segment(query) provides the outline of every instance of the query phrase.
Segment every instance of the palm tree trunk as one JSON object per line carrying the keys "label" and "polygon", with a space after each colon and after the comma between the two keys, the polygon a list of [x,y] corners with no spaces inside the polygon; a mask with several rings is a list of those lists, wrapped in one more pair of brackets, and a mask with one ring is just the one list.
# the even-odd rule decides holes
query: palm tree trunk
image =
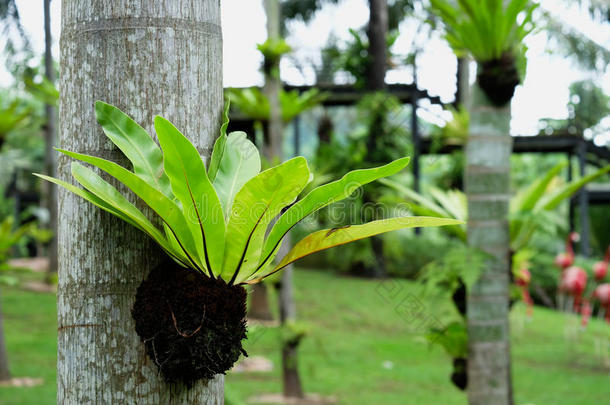
{"label": "palm tree trunk", "polygon": [[[387,69],[386,40],[388,29],[388,13],[387,0],[369,0],[369,20],[367,30],[367,35],[369,42],[368,54],[369,53],[367,70],[366,71],[366,88],[372,92],[384,90],[385,86],[385,77]],[[376,264],[374,268],[370,270],[370,276],[376,278],[381,278],[387,276],[387,271],[384,257],[383,240],[381,236],[373,236],[371,239],[371,247],[375,258]],[[382,124],[387,117],[383,116],[376,116],[373,122],[369,129],[368,140],[369,153],[377,149],[376,140],[379,136],[383,136]],[[364,203],[375,203],[368,194],[364,194]]]}
{"label": "palm tree trunk", "polygon": [[510,164],[512,141],[510,134],[510,105],[499,108],[493,106],[476,84],[472,91],[470,113],[471,118],[470,135],[466,148],[465,184],[468,201],[468,244],[490,254],[490,258],[480,279],[468,294],[467,316],[469,340],[468,375],[468,396],[470,405],[506,405],[510,403],[510,361],[508,307],[509,279],[509,242],[508,219]]}
{"label": "palm tree trunk", "polygon": [[[112,2],[83,0],[62,2],[62,25],[60,94],[60,147],[98,156],[125,164],[125,158],[104,136],[94,116],[94,101],[99,99],[116,105],[152,132],[153,115],[159,114],[169,119],[187,135],[205,157],[209,157],[213,142],[219,131],[222,107],[222,46],[219,0],[155,0],[145,1],[116,0]],[[137,287],[152,268],[162,259],[160,250],[141,232],[62,189],[59,193],[58,377],[58,404],[123,403],[154,404],[223,404],[223,380],[221,375],[207,383],[198,383],[189,389],[183,385],[165,383],[151,360],[146,356],[144,346],[135,332],[131,312]],[[63,156],[58,159],[59,178],[70,182],[70,160]]]}
{"label": "palm tree trunk", "polygon": [[[47,283],[51,283],[52,276],[57,270],[57,188],[53,183],[45,182],[44,185],[46,188],[44,195],[43,203],[49,214],[49,227],[54,234],[48,244],[47,254],[49,259],[49,266],[46,279]],[[56,168],[55,153],[54,149],[56,136],[57,113],[55,107],[50,104],[45,104],[46,123],[45,144],[45,173],[52,177],[56,177]],[[49,82],[55,83],[55,69],[51,50],[52,44],[51,27],[50,4],[51,0],[44,0],[45,52],[44,50],[45,75]]]}
{"label": "palm tree trunk", "polygon": [[[282,369],[283,393],[285,397],[294,398],[304,398],[304,394],[300,377],[298,366],[298,350],[300,339],[293,341],[288,339],[283,342],[282,353]],[[279,303],[280,321],[283,327],[297,319],[296,306],[294,299],[293,276],[293,266],[289,265],[283,271],[279,291]],[[290,244],[285,242],[280,248],[279,256],[283,258],[290,250]]]}
{"label": "palm tree trunk", "polygon": [[388,30],[388,15],[387,0],[369,0],[369,21],[367,29],[367,35],[369,42],[369,54],[367,70],[367,89],[374,91],[380,90],[385,87],[385,76],[387,68],[386,42],[386,38]]}
{"label": "palm tree trunk", "polygon": [[[262,148],[264,158],[273,163],[274,159],[281,159],[282,131],[281,112],[279,102],[279,92],[281,88],[281,82],[279,77],[273,77],[271,70],[280,66],[269,66],[270,70],[265,73],[264,93],[269,101],[270,113],[269,119],[265,128],[264,141]],[[272,320],[273,317],[270,310],[267,285],[260,283],[252,286],[252,291],[250,295],[250,303],[248,311],[248,317],[251,318],[265,320]],[[278,0],[265,0],[264,3],[267,20],[267,27],[268,37],[276,39],[280,38],[279,29],[279,24],[280,12]]]}
{"label": "palm tree trunk", "polygon": [[[266,74],[265,81],[265,92],[269,101],[270,113],[268,125],[268,141],[265,152],[268,159],[273,160],[282,160],[283,155],[282,150],[283,133],[284,125],[282,118],[282,112],[279,97],[282,85],[279,73],[279,59],[277,65],[272,67],[270,73],[277,72],[278,74]],[[290,397],[303,398],[303,392],[298,370],[298,344],[291,345],[283,342],[282,353],[283,396]],[[293,296],[292,265],[283,270],[280,283],[278,300],[280,316],[280,323],[284,326],[287,322],[296,320],[296,309]],[[280,0],[264,0],[267,19],[267,30],[269,39],[280,39]],[[290,249],[290,241],[287,237],[281,248],[279,258],[286,254]]]}

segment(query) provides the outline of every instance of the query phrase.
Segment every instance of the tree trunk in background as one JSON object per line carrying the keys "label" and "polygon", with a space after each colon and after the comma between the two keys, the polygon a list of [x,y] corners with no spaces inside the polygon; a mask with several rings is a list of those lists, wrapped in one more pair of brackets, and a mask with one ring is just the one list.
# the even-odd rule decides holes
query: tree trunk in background
{"label": "tree trunk in background", "polygon": [[[146,1],[116,0],[110,3],[93,0],[66,1],[62,2],[60,102],[60,146],[65,149],[94,155],[126,164],[126,159],[103,134],[94,116],[94,100],[102,100],[117,105],[151,132],[154,115],[159,114],[169,119],[196,145],[203,156],[208,158],[220,125],[222,106],[222,44],[219,0],[154,0]],[[224,379],[221,375],[206,383],[198,383],[189,389],[182,385],[165,383],[151,360],[146,356],[144,346],[135,332],[131,312],[135,291],[147,273],[163,259],[160,250],[145,234],[61,188],[59,198],[58,374],[58,404],[124,403],[153,404],[222,404]],[[62,155],[58,160],[59,177],[70,182],[70,160]]]}
{"label": "tree trunk in background", "polygon": [[[49,214],[49,227],[53,233],[53,238],[49,241],[47,253],[49,260],[49,265],[46,283],[51,283],[52,276],[57,270],[57,187],[52,183],[48,182],[44,182],[42,187],[46,187],[43,196],[43,203]],[[48,103],[45,107],[46,122],[45,145],[45,173],[49,176],[56,177],[56,162],[54,149],[56,137],[56,108],[52,105]],[[45,64],[45,76],[51,83],[55,83],[55,73],[52,52],[52,45],[50,7],[51,0],[44,0],[44,18],[45,40],[44,62]]]}
{"label": "tree trunk in background", "polygon": [[469,340],[468,377],[468,395],[470,405],[506,405],[510,403],[510,359],[508,309],[509,283],[509,238],[508,221],[510,166],[512,139],[510,135],[510,104],[500,108],[494,107],[476,84],[471,95],[470,120],[470,134],[466,148],[465,188],[468,200],[468,244],[489,253],[491,257],[480,279],[471,290],[468,297],[467,317]]}
{"label": "tree trunk in background", "polygon": [[[268,124],[268,142],[264,147],[265,157],[271,161],[282,160],[283,127],[282,112],[279,97],[282,85],[279,73],[279,59],[276,66],[272,66],[271,73],[277,72],[277,75],[271,74],[265,74],[265,93],[269,101],[270,113]],[[282,352],[282,371],[284,396],[289,397],[303,398],[303,392],[298,371],[298,344],[290,344],[283,341]],[[285,327],[286,323],[296,319],[296,309],[293,295],[292,266],[288,266],[282,272],[278,300],[281,326]],[[280,33],[280,0],[264,0],[267,19],[267,26],[268,38],[277,40],[281,38]],[[289,235],[284,241],[277,257],[282,257],[290,251],[290,240]]]}
{"label": "tree trunk in background", "polygon": [[456,85],[455,100],[454,107],[457,108],[461,105],[468,106],[469,81],[470,71],[469,66],[470,62],[470,58],[468,56],[465,56],[457,58]]}
{"label": "tree trunk in background", "polygon": [[368,90],[377,91],[385,88],[385,76],[387,68],[386,39],[388,28],[388,15],[387,0],[369,0],[369,9],[370,15],[367,30],[367,35],[369,42],[369,57],[367,69],[366,86]]}
{"label": "tree trunk in background", "polygon": [[[270,109],[270,116],[265,129],[264,138],[262,149],[263,156],[271,165],[275,159],[281,159],[282,131],[281,113],[278,96],[281,86],[281,82],[279,78],[274,78],[265,71],[265,77],[264,92],[269,101]],[[265,284],[261,283],[252,286],[250,297],[250,304],[248,310],[248,317],[256,319],[267,320],[273,319],[270,309],[268,295],[268,289]],[[267,18],[267,26],[268,38],[279,39],[279,21],[280,15],[279,4],[277,0],[265,0],[264,5]]]}
{"label": "tree trunk in background", "polygon": [[5,340],[5,336],[3,328],[3,321],[2,304],[1,299],[2,301],[2,297],[0,294],[0,382],[10,380],[10,372],[8,362],[8,358],[6,350]]}
{"label": "tree trunk in background", "polygon": [[[267,138],[263,148],[263,155],[270,160],[277,159],[281,160],[282,156],[282,141],[283,129],[282,114],[279,99],[279,95],[281,88],[281,80],[279,76],[279,59],[277,65],[271,67],[271,72],[265,72],[265,78],[264,91],[269,101],[270,115],[268,123]],[[281,39],[280,32],[280,7],[279,0],[264,0],[265,11],[267,18],[267,30],[268,38],[272,40],[277,40]],[[278,75],[271,74],[274,70]]]}
{"label": "tree trunk in background", "polygon": [[[366,89],[373,92],[385,89],[385,78],[387,67],[386,42],[386,38],[388,30],[388,15],[387,0],[369,0],[369,21],[367,29],[367,36],[369,41],[368,58],[368,64],[366,72]],[[383,245],[383,240],[381,236],[373,236],[370,241],[372,250],[375,256],[376,266],[367,272],[371,277],[378,278],[385,277],[387,273],[384,256]],[[378,136],[383,136],[383,123],[386,117],[379,115],[374,118],[368,135],[368,145],[369,153],[376,149],[376,140]],[[374,204],[374,201],[366,191],[363,197],[365,203],[370,203]]]}
{"label": "tree trunk in background", "polygon": [[249,303],[247,316],[251,319],[264,320],[268,321],[273,320],[273,316],[270,310],[268,287],[264,282],[262,283],[254,284],[249,295]]}
{"label": "tree trunk in background", "polygon": [[[301,339],[294,341],[282,341],[282,367],[283,393],[285,397],[304,398],[304,394],[298,368],[298,347]],[[292,264],[283,269],[279,293],[280,322],[284,328],[288,323],[296,321],[296,305],[294,300],[293,277],[293,266]],[[289,253],[291,247],[287,239],[280,248],[278,256],[282,257]]]}

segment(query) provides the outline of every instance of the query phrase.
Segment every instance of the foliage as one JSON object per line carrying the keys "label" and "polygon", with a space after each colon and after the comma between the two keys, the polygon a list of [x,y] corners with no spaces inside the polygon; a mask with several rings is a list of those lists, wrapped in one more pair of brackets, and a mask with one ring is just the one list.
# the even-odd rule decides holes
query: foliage
{"label": "foliage", "polygon": [[3,140],[10,133],[26,126],[30,120],[31,108],[30,106],[24,104],[21,100],[16,99],[7,104],[3,103],[0,106],[0,139]]}
{"label": "foliage", "polygon": [[456,244],[455,246],[447,250],[444,256],[424,267],[419,278],[424,287],[423,291],[425,296],[429,297],[450,296],[459,288],[463,285],[469,290],[476,282],[484,269],[487,256],[484,252],[460,244]]}
{"label": "foliage", "polygon": [[443,127],[439,127],[432,133],[432,150],[437,150],[444,145],[463,145],[465,144],[469,134],[469,130],[470,116],[467,109],[461,104],[457,109],[451,106],[447,107],[452,117],[447,121]]}
{"label": "foliage", "polygon": [[268,38],[265,42],[257,45],[257,49],[262,53],[264,59],[262,68],[265,75],[269,75],[278,79],[279,79],[279,63],[283,55],[291,52],[291,47],[281,38]]}
{"label": "foliage", "polygon": [[341,0],[282,0],[281,5],[282,19],[285,20],[299,19],[306,22],[310,21],[314,14],[326,3],[337,3]]}
{"label": "foliage", "polygon": [[301,340],[312,333],[312,327],[309,323],[305,322],[301,322],[292,320],[289,320],[281,325],[281,330],[280,335],[282,342],[282,344],[286,344],[292,346],[297,346]]}
{"label": "foliage", "polygon": [[[409,207],[414,214],[421,215],[428,215],[442,217],[449,217],[454,216],[462,221],[467,221],[467,204],[465,194],[459,190],[448,190],[444,191],[434,187],[429,190],[431,198],[426,197],[421,194],[407,188],[400,184],[390,180],[385,179],[380,181],[383,184],[393,188],[410,201]],[[465,227],[461,226],[452,226],[444,229],[449,233],[465,241],[466,237]]]}
{"label": "foliage", "polygon": [[544,125],[543,129],[545,133],[553,133],[556,131],[565,132],[566,130],[570,133],[581,134],[587,129],[591,130],[593,134],[605,132],[607,129],[601,127],[600,123],[602,119],[610,115],[610,98],[604,91],[595,81],[590,79],[573,82],[569,87],[570,95],[567,105],[570,116],[566,119],[544,119],[540,121]]}
{"label": "foliage", "polygon": [[5,65],[10,72],[17,73],[32,55],[32,51],[29,38],[22,24],[18,8],[15,0],[0,0],[0,22],[3,26],[1,31],[4,42],[4,47],[3,52],[6,56],[5,61]]}
{"label": "foliage", "polygon": [[594,242],[598,252],[601,254],[607,246],[610,246],[610,230],[607,224],[610,223],[610,210],[608,210],[607,206],[602,205],[600,206],[590,206],[591,229],[593,236]]}
{"label": "foliage", "polygon": [[36,98],[44,103],[58,107],[59,103],[59,92],[55,85],[43,75],[39,73],[38,69],[31,69],[23,78],[26,90]]}
{"label": "foliage", "polygon": [[461,320],[456,320],[443,327],[432,327],[426,335],[426,339],[432,344],[438,344],[445,350],[447,354],[453,358],[466,358],[468,354],[468,336],[465,321]]}
{"label": "foliage", "polygon": [[[517,56],[522,52],[521,41],[533,30],[532,15],[537,6],[528,0],[511,0],[507,2],[503,0],[459,0],[456,5],[447,0],[431,0],[432,10],[441,17],[446,27],[446,36],[448,41],[457,54],[471,53],[478,62],[485,62],[501,58],[507,52]],[[516,18],[523,11],[526,17],[519,23]]]}
{"label": "foliage", "polygon": [[610,97],[605,94],[602,88],[597,85],[593,80],[583,80],[572,83],[569,88],[570,92],[570,99],[568,106],[572,117],[570,121],[579,131],[593,127],[599,123],[602,119],[610,114]]}
{"label": "foliage", "polygon": [[117,108],[102,102],[96,102],[96,116],[107,137],[123,152],[133,165],[133,172],[105,159],[60,149],[61,153],[99,168],[118,180],[139,197],[160,217],[165,234],[115,188],[90,169],[76,162],[72,162],[72,175],[85,189],[79,188],[63,181],[38,174],[42,178],[62,186],[102,209],[107,211],[146,233],[178,264],[224,280],[230,284],[256,283],[302,257],[324,249],[398,229],[425,226],[437,226],[460,223],[455,220],[419,217],[400,217],[375,221],[366,224],[321,230],[306,236],[274,267],[272,262],[284,238],[291,228],[304,218],[330,203],[344,199],[364,184],[400,171],[408,164],[408,158],[402,158],[381,167],[352,171],[339,180],[316,188],[298,201],[294,202],[310,179],[309,167],[304,157],[296,157],[260,173],[260,158],[253,144],[240,131],[226,135],[227,116],[215,143],[207,172],[197,149],[167,119],[155,116],[155,129],[163,152],[145,130]]}
{"label": "foliage", "polygon": [[[282,0],[281,5],[282,17],[284,21],[287,20],[299,19],[305,22],[309,22],[318,10],[320,10],[324,4],[336,4],[341,0]],[[407,14],[413,11],[415,0],[388,0],[388,26],[390,30],[397,29],[399,24]]]}
{"label": "foliage", "polygon": [[[333,134],[329,143],[321,143],[317,151],[315,160],[316,174],[322,176],[329,175],[333,177],[342,172],[378,164],[399,158],[405,151],[410,150],[410,142],[404,123],[407,119],[401,104],[396,98],[384,92],[366,94],[359,103],[355,115],[355,125],[349,128],[347,134]],[[388,215],[380,199],[388,189],[372,183],[339,207],[335,206],[332,211],[324,212],[319,216],[320,223],[335,226],[381,218]],[[371,241],[366,240],[341,250],[353,260],[347,261],[337,252],[329,254],[333,267],[344,270],[346,265],[350,265],[351,272],[367,274],[377,263],[378,259],[372,251]],[[401,261],[394,258],[387,268],[398,266]]]}
{"label": "foliage", "polygon": [[[368,61],[370,57],[368,52],[369,44],[367,35],[364,29],[356,30],[351,28],[349,32],[351,36],[350,40],[340,47],[336,44],[329,44],[329,46],[322,50],[324,57],[332,61],[332,72],[347,72],[354,80],[354,87],[361,89],[365,87],[366,81],[366,72]],[[387,55],[391,55],[390,49],[397,40],[399,33],[396,29],[389,32],[386,38]]]}
{"label": "foliage", "polygon": [[[12,255],[14,248],[23,243],[28,239],[46,243],[51,237],[52,233],[48,230],[38,228],[35,222],[31,222],[15,227],[15,219],[11,216],[7,216],[0,224],[0,269],[5,271],[10,269],[8,262]],[[0,274],[0,284],[15,285],[18,283],[18,279],[12,275]]]}
{"label": "foliage", "polygon": [[[559,225],[553,212],[561,203],[576,193],[580,188],[604,175],[610,171],[610,165],[586,176],[564,184],[557,175],[566,166],[565,162],[557,165],[523,189],[519,190],[510,202],[510,213],[509,220],[511,248],[514,252],[526,246],[536,232],[552,229]],[[432,188],[430,192],[431,198],[425,197],[400,185],[388,179],[384,179],[380,182],[397,190],[403,195],[413,202],[410,206],[413,212],[419,215],[439,216],[443,218],[454,217],[462,221],[467,221],[466,200],[465,195],[459,190],[444,191]],[[465,241],[465,226],[453,226],[444,229]]]}
{"label": "foliage", "polygon": [[20,226],[14,230],[14,218],[9,216],[0,223],[0,264],[3,268],[11,255],[11,249],[25,237],[31,230],[34,224],[32,223]]}
{"label": "foliage", "polygon": [[545,11],[541,13],[538,23],[548,35],[549,39],[548,43],[550,50],[573,60],[579,67],[588,70],[597,71],[603,74],[610,62],[610,50],[602,44],[596,42],[586,35],[554,17],[551,13]]}
{"label": "foliage", "polygon": [[[257,87],[239,89],[237,88],[230,88],[226,90],[226,97],[243,113],[252,119],[264,121],[268,120],[270,115],[270,110],[269,101],[266,95]],[[299,94],[298,90],[286,91],[281,89],[279,95],[279,100],[282,113],[282,120],[286,123],[291,121],[303,112],[316,106],[328,96],[316,89],[311,89]]]}
{"label": "foliage", "polygon": [[[447,238],[431,235],[427,232],[421,235],[414,235],[410,232],[403,231],[385,235],[383,239],[383,253],[386,264],[388,276],[415,279],[427,265],[438,259],[441,251],[443,255],[453,246]],[[345,256],[336,259],[345,261]]]}

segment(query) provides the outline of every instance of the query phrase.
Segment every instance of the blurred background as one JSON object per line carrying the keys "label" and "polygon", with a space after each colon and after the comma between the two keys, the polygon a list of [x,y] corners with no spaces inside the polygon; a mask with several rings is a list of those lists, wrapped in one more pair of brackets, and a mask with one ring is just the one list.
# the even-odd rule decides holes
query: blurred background
{"label": "blurred background", "polygon": [[[463,176],[465,161],[463,149],[469,134],[468,89],[477,79],[477,62],[465,54],[456,55],[445,38],[445,26],[426,0],[280,0],[278,9],[261,0],[222,0],[224,96],[231,99],[229,130],[244,130],[261,149],[272,148],[267,160],[304,155],[315,173],[311,188],[337,178],[347,171],[382,164],[406,155],[413,159],[408,169],[391,179],[364,187],[344,203],[332,205],[292,230],[295,241],[313,230],[408,214],[468,218]],[[510,235],[512,277],[510,318],[514,395],[516,404],[603,404],[610,398],[610,298],[596,292],[610,281],[607,271],[610,253],[610,4],[605,0],[541,0],[530,21],[533,31],[523,40],[523,74],[511,102],[510,132],[512,137]],[[290,294],[283,293],[281,279],[272,280],[250,292],[248,354],[226,377],[226,402],[232,404],[260,403],[417,404],[465,404],[467,337],[464,315],[465,290],[481,275],[484,259],[466,243],[465,225],[420,231],[404,230],[322,252],[300,261],[292,274]],[[61,11],[59,0],[0,0],[0,303],[0,404],[42,404],[55,402],[56,322],[55,192],[31,176],[32,172],[53,173],[59,91],[57,85]],[[588,281],[582,289],[560,288],[565,259],[585,272]],[[279,133],[269,128],[269,120],[275,112],[282,118]],[[275,83],[280,89],[277,101],[269,100],[268,90]]]}

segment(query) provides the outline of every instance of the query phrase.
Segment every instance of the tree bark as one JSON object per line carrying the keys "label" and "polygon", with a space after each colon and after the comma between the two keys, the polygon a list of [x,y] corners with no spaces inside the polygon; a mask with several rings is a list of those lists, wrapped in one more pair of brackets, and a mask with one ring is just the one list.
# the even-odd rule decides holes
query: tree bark
{"label": "tree bark", "polygon": [[[268,124],[268,142],[265,146],[264,152],[267,159],[281,161],[283,157],[282,149],[284,124],[282,118],[282,112],[279,97],[282,85],[279,73],[280,59],[276,65],[271,67],[271,72],[277,72],[277,75],[267,74],[265,78],[265,92],[269,101],[270,113]],[[286,397],[303,398],[303,392],[298,371],[298,343],[293,345],[284,341],[282,349],[283,392]],[[292,265],[283,270],[281,282],[279,286],[279,295],[278,300],[281,326],[285,326],[287,322],[294,321],[296,317],[296,309],[293,296]],[[268,38],[276,40],[280,39],[280,0],[265,0],[265,9],[267,17],[267,26]],[[290,241],[288,236],[281,246],[279,257],[287,254],[290,249]]]}
{"label": "tree bark", "polygon": [[369,9],[370,15],[367,30],[367,35],[369,42],[369,54],[367,70],[366,85],[367,89],[375,91],[385,88],[385,76],[387,67],[386,42],[386,38],[388,30],[388,15],[387,0],[369,0]]}
{"label": "tree bark", "polygon": [[[387,0],[369,0],[369,21],[367,29],[367,36],[369,41],[368,58],[368,64],[366,72],[366,89],[372,92],[379,91],[385,89],[385,78],[387,67],[386,42],[386,38],[388,30],[388,15]],[[374,268],[370,269],[371,277],[376,278],[381,278],[387,276],[387,271],[384,257],[383,240],[381,236],[373,236],[371,239],[371,247],[375,258],[376,264]],[[384,120],[388,118],[381,115],[381,112],[373,111],[372,114],[376,114],[369,129],[368,140],[367,142],[369,154],[373,152],[377,147],[377,138],[384,135],[382,128]],[[365,203],[375,203],[366,192],[364,196]]]}
{"label": "tree bark", "polygon": [[469,292],[467,311],[469,342],[468,375],[468,396],[470,405],[506,405],[510,403],[510,359],[508,314],[509,280],[509,238],[508,221],[510,165],[512,142],[510,135],[510,105],[500,108],[493,106],[476,84],[471,94],[470,119],[470,134],[466,149],[465,187],[468,200],[468,244],[491,254],[490,258],[480,279]]}
{"label": "tree bark", "polygon": [[[46,281],[50,284],[52,275],[57,271],[57,187],[52,183],[44,181],[43,186],[45,189],[43,203],[49,214],[49,227],[54,234],[48,244],[47,253],[49,260],[49,267]],[[46,123],[45,140],[45,173],[49,176],[56,177],[56,162],[54,149],[56,137],[56,125],[57,119],[55,106],[46,103],[45,108]],[[44,18],[45,40],[44,62],[45,64],[45,76],[51,83],[55,83],[55,72],[52,53],[51,51],[52,45],[50,6],[51,0],[44,0]]]}
{"label": "tree bark", "polygon": [[269,297],[268,289],[265,283],[259,283],[252,286],[250,294],[248,312],[247,316],[251,319],[264,320],[268,321],[273,320],[273,316],[270,310]]}
{"label": "tree bark", "polygon": [[457,108],[461,105],[465,106],[468,104],[469,82],[470,68],[469,70],[470,58],[467,56],[464,56],[457,58],[456,85],[455,102],[453,107]]}
{"label": "tree bark", "polygon": [[[265,72],[265,77],[264,92],[269,102],[270,112],[270,116],[265,127],[264,141],[262,147],[263,156],[272,164],[277,160],[281,159],[282,143],[282,133],[283,127],[281,119],[281,111],[279,103],[279,92],[281,88],[281,82],[279,77],[273,77],[269,72]],[[248,311],[248,316],[256,319],[269,320],[273,319],[270,309],[268,295],[268,290],[264,284],[261,283],[253,285],[252,290],[250,304]],[[280,39],[279,25],[280,11],[278,0],[265,0],[264,4],[267,21],[266,25],[269,39]],[[279,73],[279,62],[277,66],[271,66],[272,71],[276,68]]]}
{"label": "tree bark", "polygon": [[0,294],[0,381],[5,381],[10,380],[11,376],[10,375],[10,371],[8,362],[8,358],[6,350],[4,330],[3,329],[3,318],[1,296]]}
{"label": "tree bark", "polygon": [[[304,398],[304,394],[298,368],[298,350],[300,339],[293,341],[287,341],[283,342],[282,353],[282,369],[283,393],[285,397],[298,398]],[[283,327],[287,327],[287,323],[295,322],[297,318],[296,309],[296,305],[294,300],[293,277],[294,266],[289,264],[283,271],[279,291],[279,303],[280,321]],[[283,257],[290,251],[290,245],[287,239],[280,248],[278,256]]]}
{"label": "tree bark", "polygon": [[[60,147],[98,156],[126,164],[126,159],[104,136],[94,116],[94,100],[101,100],[117,105],[152,133],[153,116],[159,114],[172,121],[197,147],[204,157],[209,157],[213,142],[219,131],[222,107],[222,46],[219,0],[157,0],[143,1],[121,0],[106,2],[91,0],[63,0],[62,5],[60,100]],[[62,189],[59,193],[58,378],[58,404],[123,403],[154,404],[223,404],[223,380],[221,375],[208,382],[198,383],[189,389],[182,385],[165,383],[136,335],[130,311],[137,287],[152,268],[162,260],[160,249],[143,234],[125,223]],[[70,160],[62,155],[58,160],[59,177],[70,182]]]}
{"label": "tree bark", "polygon": [[[277,75],[269,74],[265,74],[265,81],[264,90],[269,102],[269,108],[270,115],[268,123],[267,140],[263,146],[263,153],[266,158],[271,160],[282,158],[282,140],[283,130],[282,113],[279,98],[281,87],[281,79],[279,76],[279,59],[276,65],[271,67],[271,72],[277,72]],[[279,0],[264,0],[265,10],[267,17],[267,28],[268,38],[272,40],[280,40],[280,7]]]}

